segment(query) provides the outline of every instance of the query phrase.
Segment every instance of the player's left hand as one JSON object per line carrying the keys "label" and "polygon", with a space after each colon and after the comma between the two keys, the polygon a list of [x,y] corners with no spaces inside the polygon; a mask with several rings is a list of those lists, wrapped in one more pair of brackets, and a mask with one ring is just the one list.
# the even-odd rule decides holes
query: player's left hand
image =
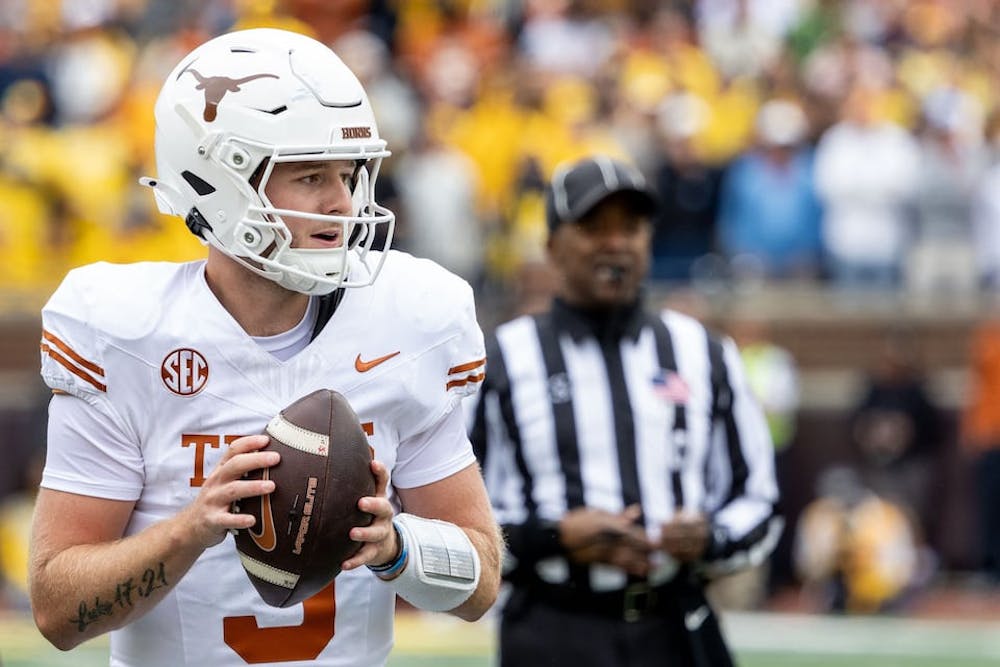
{"label": "player's left hand", "polygon": [[356,526],[350,532],[350,538],[364,544],[355,555],[342,563],[342,570],[351,570],[366,564],[382,564],[393,560],[398,553],[400,547],[397,534],[392,523],[394,509],[386,496],[389,479],[389,472],[383,463],[373,459],[371,469],[376,481],[375,495],[363,497],[358,501],[358,508],[373,515],[373,521],[367,526]]}
{"label": "player's left hand", "polygon": [[681,511],[661,526],[660,549],[682,562],[691,562],[699,560],[707,550],[710,538],[710,527],[707,517],[699,512]]}

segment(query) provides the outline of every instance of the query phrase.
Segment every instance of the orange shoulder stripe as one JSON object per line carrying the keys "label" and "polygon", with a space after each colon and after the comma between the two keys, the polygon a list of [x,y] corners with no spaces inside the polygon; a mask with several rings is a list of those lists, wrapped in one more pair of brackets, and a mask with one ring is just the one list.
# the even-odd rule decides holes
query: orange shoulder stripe
{"label": "orange shoulder stripe", "polygon": [[446,383],[446,391],[456,387],[464,386],[464,385],[472,383],[480,382],[485,379],[485,373],[479,373],[481,374],[471,375],[463,379],[450,381]]}
{"label": "orange shoulder stripe", "polygon": [[85,368],[101,377],[105,376],[102,368],[96,364],[85,359],[76,353],[71,347],[47,330],[43,330],[42,335],[44,339],[50,342],[58,348],[68,357],[84,368]]}
{"label": "orange shoulder stripe", "polygon": [[485,356],[484,358],[474,361],[452,367],[448,370],[448,374],[452,374],[472,370],[484,365],[487,362]]}
{"label": "orange shoulder stripe", "polygon": [[[107,392],[107,386],[94,378],[78,367],[71,361],[55,349],[44,343],[40,343],[41,350],[72,373],[93,386],[103,392]],[[100,374],[103,376],[103,370]]]}

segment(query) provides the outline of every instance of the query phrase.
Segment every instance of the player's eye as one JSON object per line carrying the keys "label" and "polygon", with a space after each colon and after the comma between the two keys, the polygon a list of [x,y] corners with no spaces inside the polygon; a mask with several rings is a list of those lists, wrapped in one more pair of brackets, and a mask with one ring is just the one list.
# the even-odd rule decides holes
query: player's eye
{"label": "player's eye", "polygon": [[353,191],[356,181],[357,169],[353,169],[348,171],[342,171],[340,174],[340,179],[342,183],[346,186],[348,190]]}
{"label": "player's eye", "polygon": [[342,172],[341,177],[348,189],[353,192],[358,182],[359,175],[361,171],[366,165],[366,161],[362,160],[356,160],[352,168],[348,171]]}

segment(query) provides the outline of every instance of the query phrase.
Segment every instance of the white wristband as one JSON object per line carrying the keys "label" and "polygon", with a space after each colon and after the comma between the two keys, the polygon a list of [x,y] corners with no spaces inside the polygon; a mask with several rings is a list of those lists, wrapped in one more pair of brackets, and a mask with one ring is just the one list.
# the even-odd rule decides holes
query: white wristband
{"label": "white wristband", "polygon": [[449,611],[459,606],[469,598],[477,587],[480,575],[480,563],[478,553],[463,530],[454,524],[443,521],[423,518],[410,514],[403,513],[395,516],[394,523],[403,541],[403,549],[407,554],[407,560],[401,572],[387,582],[394,587],[398,595],[417,608],[429,611]]}

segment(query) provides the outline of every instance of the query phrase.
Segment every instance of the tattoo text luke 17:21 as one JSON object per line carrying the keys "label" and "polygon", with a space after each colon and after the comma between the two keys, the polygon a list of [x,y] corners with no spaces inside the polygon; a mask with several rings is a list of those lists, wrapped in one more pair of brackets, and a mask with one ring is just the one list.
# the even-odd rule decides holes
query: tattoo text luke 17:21
{"label": "tattoo text luke 17:21", "polygon": [[114,614],[115,606],[122,609],[133,606],[133,595],[143,598],[149,597],[154,591],[168,585],[165,575],[164,563],[160,562],[156,567],[146,569],[138,580],[133,576],[117,584],[114,599],[110,601],[102,601],[99,596],[95,596],[92,606],[86,601],[81,601],[78,608],[78,615],[70,620],[82,632],[91,624],[106,616],[110,617]]}

